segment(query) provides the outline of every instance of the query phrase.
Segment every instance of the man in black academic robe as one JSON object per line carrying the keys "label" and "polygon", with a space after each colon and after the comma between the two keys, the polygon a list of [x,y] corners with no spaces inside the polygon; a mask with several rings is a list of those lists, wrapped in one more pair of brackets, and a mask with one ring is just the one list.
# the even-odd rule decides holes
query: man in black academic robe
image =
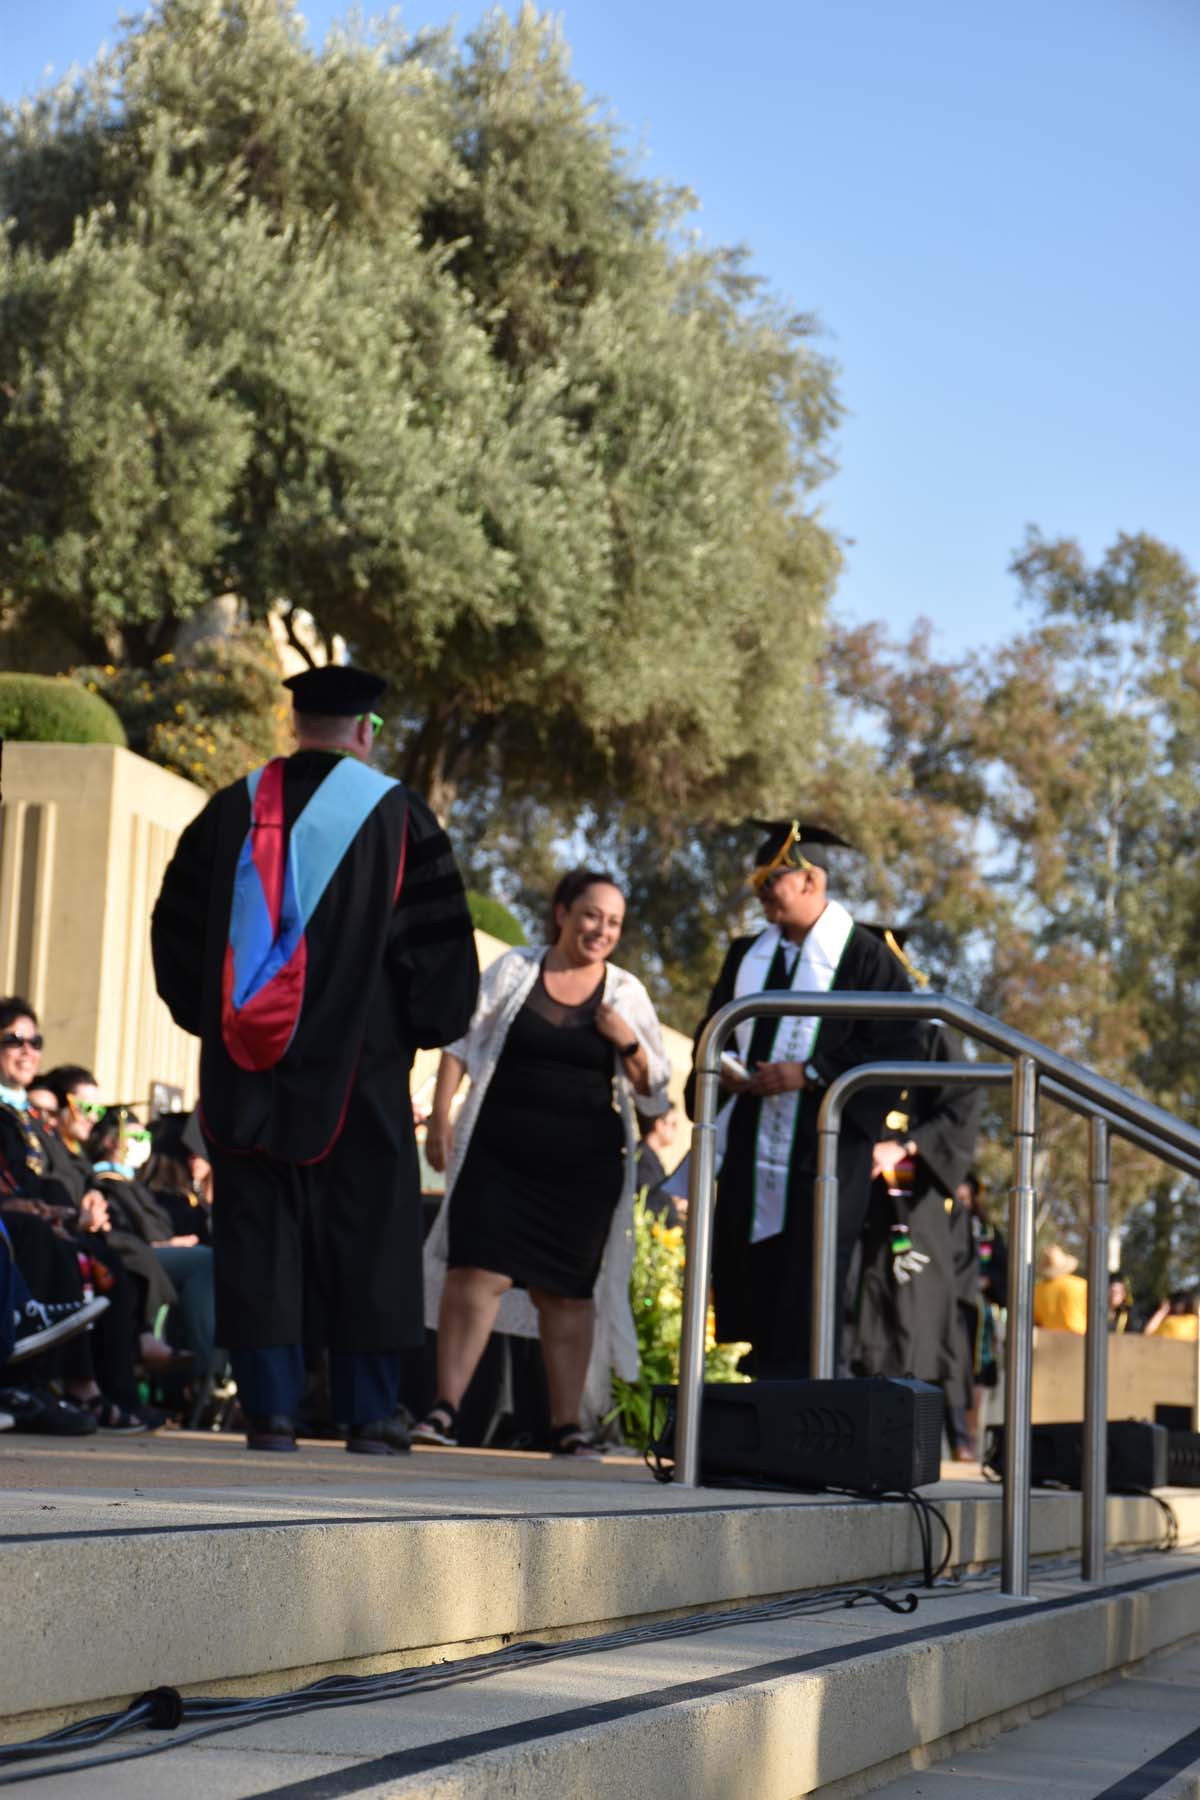
{"label": "man in black academic robe", "polygon": [[[809,1373],[813,1259],[813,1205],[819,1108],[827,1086],[846,1070],[870,1062],[919,1056],[918,1028],[911,1022],[885,1018],[827,1019],[820,1022],[804,1060],[780,1057],[780,1044],[789,1033],[785,1021],[755,1020],[744,1058],[751,1079],[722,1075],[722,1087],[733,1097],[714,1219],[713,1281],[717,1337],[722,1342],[749,1341],[753,1346],[752,1368],[762,1378],[803,1378]],[[714,1012],[739,994],[739,972],[749,956],[756,959],[755,991],[801,990],[804,946],[811,932],[825,932],[836,906],[843,928],[830,936],[832,953],[822,991],[908,991],[909,983],[895,959],[871,932],[855,923],[827,894],[829,852],[850,849],[830,831],[793,822],[767,822],[752,879],[766,918],[766,931],[732,942],[695,1039]],[[871,1088],[857,1093],[844,1108],[838,1158],[837,1294],[839,1319],[852,1256],[862,1230],[870,1190],[872,1146],[879,1137],[895,1091]],[[786,1171],[786,1203],[778,1229],[761,1236],[757,1213],[763,1104],[787,1092],[798,1094]],[[686,1097],[690,1113],[693,1105],[694,1074]]]}
{"label": "man in black academic robe", "polygon": [[[213,1170],[213,1237],[218,1341],[229,1349],[253,1448],[291,1449],[304,1376],[304,1351],[328,1347],[334,1416],[351,1427],[346,1447],[374,1454],[408,1446],[392,1424],[401,1351],[423,1340],[420,1184],[409,1093],[409,1072],[416,1048],[442,1046],[465,1033],[475,1006],[478,968],[465,893],[447,838],[419,795],[373,776],[384,791],[354,830],[305,924],[302,996],[291,1041],[262,1066],[243,1040],[231,988],[234,880],[252,822],[251,785],[241,781],[216,794],[183,834],[163,882],[151,929],[157,986],[178,1024],[201,1038],[200,1114]],[[373,711],[387,685],[365,671],[329,666],[291,679],[298,750],[282,764],[281,819],[275,828],[289,856],[330,794],[358,771],[338,767],[347,756],[366,762],[380,722]],[[257,847],[270,828],[253,800]],[[279,770],[268,764],[255,793]],[[332,842],[336,817],[322,829]]]}
{"label": "man in black academic robe", "polygon": [[[972,1164],[983,1105],[983,1089],[949,1084],[940,1088],[914,1087],[887,1118],[887,1131],[874,1148],[875,1170],[863,1247],[855,1371],[865,1375],[911,1376],[943,1387],[948,1408],[970,1409],[972,1402],[972,1369],[959,1319],[959,1279],[952,1225],[955,1192]],[[930,1062],[962,1061],[964,1052],[959,1035],[938,1024],[923,1027]]]}

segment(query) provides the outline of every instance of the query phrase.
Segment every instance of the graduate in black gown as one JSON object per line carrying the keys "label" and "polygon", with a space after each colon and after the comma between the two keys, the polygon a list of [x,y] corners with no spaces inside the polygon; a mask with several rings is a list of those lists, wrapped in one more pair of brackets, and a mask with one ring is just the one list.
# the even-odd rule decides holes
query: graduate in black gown
{"label": "graduate in black gown", "polygon": [[329,1349],[333,1415],[350,1427],[347,1448],[375,1454],[408,1447],[392,1422],[401,1350],[422,1341],[421,1203],[408,1084],[414,1050],[444,1045],[466,1030],[475,1004],[479,973],[465,894],[448,840],[421,797],[365,766],[381,721],[374,712],[387,685],[366,671],[330,666],[291,678],[298,751],[216,794],[184,833],[164,878],[151,929],[157,985],[178,1024],[201,1038],[200,1114],[212,1165],[217,1337],[229,1350],[253,1448],[291,1449],[304,1376],[304,1350]]}
{"label": "graduate in black gown", "polygon": [[[972,1164],[983,1105],[983,1089],[948,1084],[943,1087],[913,1087],[887,1117],[885,1131],[873,1149],[873,1179],[864,1241],[854,1366],[856,1374],[914,1377],[943,1387],[949,1409],[971,1406],[972,1372],[959,1319],[959,1281],[952,1225],[955,1192]],[[960,1035],[939,1024],[921,1026],[926,1058],[932,1062],[962,1061],[965,1055]],[[907,967],[901,933],[879,930],[880,936]]]}
{"label": "graduate in black gown", "polygon": [[[816,1131],[821,1100],[830,1082],[849,1068],[879,1060],[910,1059],[919,1053],[916,1027],[906,1020],[808,1018],[750,1021],[739,1029],[736,1046],[751,1079],[722,1075],[722,1086],[732,1098],[714,1222],[713,1282],[718,1340],[752,1342],[754,1372],[763,1377],[802,1378],[809,1373]],[[829,830],[792,821],[756,822],[765,833],[751,879],[766,918],[764,931],[731,944],[696,1037],[711,1015],[733,998],[759,991],[907,991],[909,984],[895,958],[828,893],[830,859],[850,847]],[[845,1108],[840,1139],[837,1289],[840,1301],[867,1209],[872,1151],[895,1095],[884,1089],[860,1091]],[[694,1075],[686,1095],[690,1112],[694,1102]]]}

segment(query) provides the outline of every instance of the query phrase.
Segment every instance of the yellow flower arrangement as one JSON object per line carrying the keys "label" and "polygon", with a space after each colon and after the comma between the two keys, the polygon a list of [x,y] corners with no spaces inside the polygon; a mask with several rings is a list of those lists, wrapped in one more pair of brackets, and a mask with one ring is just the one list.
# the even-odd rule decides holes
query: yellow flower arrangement
{"label": "yellow flower arrangement", "polygon": [[[633,1221],[635,1252],[631,1286],[631,1302],[639,1344],[639,1377],[635,1384],[613,1377],[614,1415],[619,1417],[628,1440],[644,1447],[649,1431],[653,1387],[677,1382],[682,1319],[682,1292],[685,1248],[683,1227],[666,1225],[648,1210],[644,1193],[635,1201]],[[736,1365],[751,1346],[744,1343],[717,1345],[714,1316],[711,1307],[707,1317],[705,1375],[711,1381],[743,1381]]]}

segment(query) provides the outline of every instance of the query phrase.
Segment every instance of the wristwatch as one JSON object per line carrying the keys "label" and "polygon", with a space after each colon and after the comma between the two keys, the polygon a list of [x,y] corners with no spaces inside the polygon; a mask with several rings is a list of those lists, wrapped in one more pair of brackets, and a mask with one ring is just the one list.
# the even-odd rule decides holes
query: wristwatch
{"label": "wristwatch", "polygon": [[636,1054],[641,1047],[640,1042],[636,1037],[629,1044],[618,1047],[618,1052],[622,1058],[627,1058]]}

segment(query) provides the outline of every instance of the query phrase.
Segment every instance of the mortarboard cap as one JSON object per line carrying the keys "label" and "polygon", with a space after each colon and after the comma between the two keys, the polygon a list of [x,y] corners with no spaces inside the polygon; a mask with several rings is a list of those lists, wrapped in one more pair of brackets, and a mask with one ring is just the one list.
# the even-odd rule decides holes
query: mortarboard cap
{"label": "mortarboard cap", "polygon": [[347,665],[329,665],[303,671],[284,682],[284,687],[291,691],[295,713],[332,717],[356,717],[375,709],[387,690],[386,680],[367,671]]}
{"label": "mortarboard cap", "polygon": [[751,885],[759,888],[767,875],[783,870],[815,866],[824,869],[829,867],[829,851],[838,849],[852,851],[853,847],[837,834],[821,826],[796,820],[771,820],[751,819],[747,823],[766,834],[755,855],[755,870],[751,877]]}

